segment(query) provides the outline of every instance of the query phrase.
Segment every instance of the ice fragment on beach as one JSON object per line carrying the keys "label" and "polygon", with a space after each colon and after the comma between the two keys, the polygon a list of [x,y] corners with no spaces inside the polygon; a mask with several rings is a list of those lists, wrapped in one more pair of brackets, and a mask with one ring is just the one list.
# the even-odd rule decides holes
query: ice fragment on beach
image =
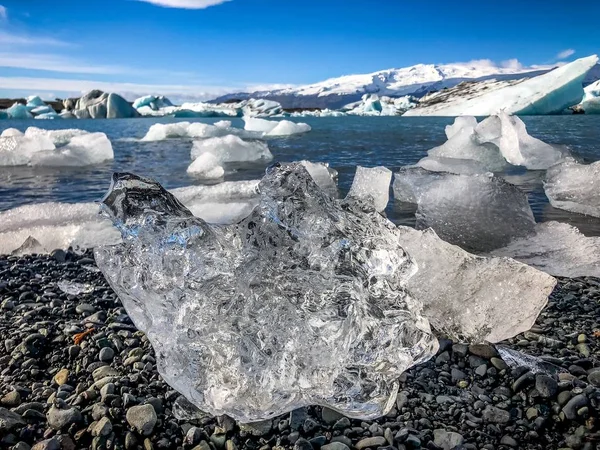
{"label": "ice fragment on beach", "polygon": [[86,283],[80,283],[67,280],[62,280],[57,283],[58,288],[63,292],[70,295],[79,295],[83,293],[90,293],[94,291],[94,286],[90,284]]}
{"label": "ice fragment on beach", "polygon": [[516,238],[505,247],[495,250],[491,254],[495,256],[503,256],[510,257],[555,276],[572,277],[587,276],[600,277],[600,237],[587,237],[580,233],[578,229],[566,223],[552,222],[548,222],[535,225],[535,233],[521,238]]}
{"label": "ice fragment on beach", "polygon": [[417,204],[417,229],[433,228],[442,239],[472,251],[488,251],[507,245],[513,238],[525,236],[534,233],[535,221],[526,194],[515,186],[490,174],[474,175],[458,175],[446,173],[434,173],[418,168],[403,168],[396,174],[393,188],[396,199]]}
{"label": "ice fragment on beach", "polygon": [[359,199],[373,205],[376,211],[380,212],[386,209],[389,199],[389,193],[392,176],[392,172],[384,166],[370,168],[357,166],[356,171],[352,185],[348,194],[348,198],[354,198]]}
{"label": "ice fragment on beach", "polygon": [[543,373],[551,375],[555,375],[562,372],[567,372],[566,370],[556,365],[537,357],[503,346],[497,346],[496,348],[502,360],[509,366],[513,368],[525,367],[535,374],[538,373]]}
{"label": "ice fragment on beach", "polygon": [[600,218],[600,160],[588,165],[580,164],[572,160],[570,160],[554,166],[547,171],[544,186],[544,190],[552,205],[557,208],[573,212]]}
{"label": "ice fragment on beach", "polygon": [[413,258],[418,266],[418,271],[408,282],[406,286],[410,293],[425,306],[423,312],[433,327],[443,332],[455,341],[466,341],[476,343],[487,341],[495,343],[531,329],[557,281],[545,273],[508,258],[487,258],[473,255],[456,246],[443,241],[430,229],[420,231],[406,227],[399,227],[401,245]]}
{"label": "ice fragment on beach", "polygon": [[136,326],[145,332],[156,350],[158,370],[166,381],[200,409],[211,414],[227,414],[242,422],[261,421],[309,404],[325,405],[353,418],[376,418],[391,410],[398,388],[397,378],[404,370],[435,355],[437,343],[420,311],[421,305],[402,288],[417,268],[398,242],[398,229],[378,213],[350,200],[336,200],[321,191],[300,163],[272,166],[259,184],[260,202],[251,215],[236,225],[214,227],[197,218],[156,182],[129,174],[114,174],[111,189],[102,204],[122,233],[124,244],[96,249],[96,262],[118,294]]}

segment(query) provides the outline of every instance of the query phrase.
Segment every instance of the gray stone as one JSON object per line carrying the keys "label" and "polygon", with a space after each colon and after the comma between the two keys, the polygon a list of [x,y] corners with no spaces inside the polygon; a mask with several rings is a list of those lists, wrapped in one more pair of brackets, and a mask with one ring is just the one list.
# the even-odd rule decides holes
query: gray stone
{"label": "gray stone", "polygon": [[434,429],[434,441],[435,445],[445,450],[450,450],[457,446],[461,446],[464,442],[464,438],[461,434],[454,432],[447,431],[443,429]]}
{"label": "gray stone", "polygon": [[110,377],[114,377],[119,376],[119,372],[109,366],[103,366],[98,368],[92,372],[92,376],[95,382],[97,382],[105,378]]}
{"label": "gray stone", "polygon": [[114,357],[114,350],[109,347],[105,347],[100,350],[99,355],[98,357],[100,361],[107,362],[111,362]]}
{"label": "gray stone", "polygon": [[21,402],[21,397],[18,391],[14,390],[5,395],[0,399],[0,403],[5,406],[11,407],[15,407],[19,405]]}
{"label": "gray stone", "polygon": [[588,404],[588,398],[583,394],[579,394],[570,399],[567,403],[563,408],[564,413],[566,418],[570,420],[573,420],[577,418],[577,411]]}
{"label": "gray stone", "polygon": [[500,443],[501,445],[505,445],[510,447],[517,448],[518,446],[518,442],[513,438],[510,436],[506,435],[501,438]]}
{"label": "gray stone", "polygon": [[361,450],[367,448],[375,448],[386,445],[386,439],[382,436],[375,436],[373,437],[369,437],[361,439],[355,446],[357,450]]}
{"label": "gray stone", "polygon": [[557,394],[558,390],[558,383],[551,377],[547,375],[543,374],[537,374],[535,378],[535,387],[541,396],[545,398],[552,398]]}
{"label": "gray stone", "polygon": [[498,357],[498,353],[492,346],[485,344],[473,344],[469,345],[468,349],[471,354],[487,359],[491,359],[493,357]]}
{"label": "gray stone", "polygon": [[490,361],[495,368],[500,371],[508,368],[508,365],[501,359],[496,357],[492,357],[490,360]]}
{"label": "gray stone", "polygon": [[325,423],[329,425],[336,423],[340,419],[345,416],[344,415],[332,409],[325,407],[323,407],[321,413],[322,418]]}
{"label": "gray stone", "polygon": [[0,433],[5,433],[20,425],[25,425],[25,421],[23,419],[20,415],[5,408],[0,407]]}
{"label": "gray stone", "polygon": [[314,450],[311,443],[308,440],[301,438],[294,443],[293,449],[296,450]]}
{"label": "gray stone", "polygon": [[59,408],[53,405],[48,412],[46,416],[47,420],[49,426],[55,430],[59,430],[65,428],[74,423],[78,423],[82,421],[82,417],[81,413],[78,409],[74,407],[68,408]]}
{"label": "gray stone", "polygon": [[500,423],[502,424],[510,422],[510,414],[508,411],[495,407],[496,406],[487,405],[482,414],[483,419],[488,422],[495,423]]}
{"label": "gray stone", "polygon": [[595,370],[588,374],[588,382],[594,386],[596,387],[600,387],[600,370]]}
{"label": "gray stone", "polygon": [[95,423],[91,430],[92,436],[108,436],[112,431],[112,422],[106,417],[102,417],[99,421]]}
{"label": "gray stone", "polygon": [[321,450],[350,450],[348,446],[345,444],[341,442],[332,442],[328,444],[321,447]]}
{"label": "gray stone", "polygon": [[475,371],[476,374],[481,377],[485,376],[487,372],[487,365],[485,364],[481,364],[483,365],[478,366],[476,370]]}
{"label": "gray stone", "polygon": [[131,426],[142,435],[147,436],[151,434],[157,422],[157,415],[152,405],[146,404],[147,405],[133,406],[128,409],[126,415],[126,419],[130,426]]}
{"label": "gray stone", "polygon": [[56,438],[51,438],[39,442],[32,446],[31,450],[60,450],[61,448],[60,444],[57,440]]}

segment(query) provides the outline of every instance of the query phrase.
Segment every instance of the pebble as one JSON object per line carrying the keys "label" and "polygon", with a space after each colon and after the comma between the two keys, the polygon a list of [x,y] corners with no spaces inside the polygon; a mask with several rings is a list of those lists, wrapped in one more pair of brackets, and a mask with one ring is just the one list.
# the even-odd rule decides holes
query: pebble
{"label": "pebble", "polygon": [[552,398],[557,395],[558,389],[558,383],[551,377],[547,375],[543,374],[537,374],[535,377],[535,387],[538,392],[542,397],[547,398]]}
{"label": "pebble", "polygon": [[483,419],[488,422],[494,423],[498,423],[502,424],[510,422],[510,414],[508,411],[498,408],[494,406],[488,405],[484,410],[482,414]]}
{"label": "pebble", "polygon": [[458,446],[461,446],[464,442],[464,437],[460,434],[455,432],[449,431],[442,429],[435,429],[433,433],[434,439],[434,444],[444,450],[449,450],[453,449]]}
{"label": "pebble", "polygon": [[69,370],[65,368],[64,368],[57,372],[53,379],[56,384],[60,386],[66,384],[68,379],[69,374]]}
{"label": "pebble", "polygon": [[375,436],[373,437],[368,437],[361,440],[357,442],[355,446],[357,450],[361,450],[367,448],[374,448],[382,446],[386,444],[386,439],[382,436]]}
{"label": "pebble", "polygon": [[98,359],[103,362],[111,362],[114,357],[114,350],[109,347],[105,347],[100,350]]}
{"label": "pebble", "polygon": [[67,407],[63,404],[63,408],[59,408],[53,405],[49,410],[46,415],[47,421],[49,426],[55,430],[60,430],[67,427],[72,424],[77,423],[82,421],[82,417],[81,413],[77,408],[73,407]]}
{"label": "pebble", "polygon": [[133,406],[128,409],[126,415],[126,419],[130,426],[142,435],[147,436],[151,434],[157,422],[157,416],[154,409],[151,405],[145,404],[147,405]]}
{"label": "pebble", "polygon": [[37,443],[31,447],[31,450],[60,450],[61,446],[57,439],[53,437],[53,438],[48,439],[41,441]]}

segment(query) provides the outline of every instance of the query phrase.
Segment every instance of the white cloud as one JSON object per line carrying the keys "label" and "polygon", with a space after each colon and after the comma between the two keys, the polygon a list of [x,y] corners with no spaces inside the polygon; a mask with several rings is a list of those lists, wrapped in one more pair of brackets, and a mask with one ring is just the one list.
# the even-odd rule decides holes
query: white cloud
{"label": "white cloud", "polygon": [[2,5],[0,5],[0,20],[6,20],[8,19],[7,8]]}
{"label": "white cloud", "polygon": [[49,99],[50,92],[54,96],[59,95],[65,97],[71,96],[76,97],[85,92],[95,89],[117,93],[131,100],[143,95],[152,94],[168,95],[175,101],[197,101],[208,100],[227,93],[238,90],[231,87],[219,86],[184,85],[172,85],[125,83],[87,80],[18,77],[0,77],[0,89],[30,91],[43,91],[49,93],[42,96]]}
{"label": "white cloud", "polygon": [[560,52],[556,55],[556,59],[560,60],[563,59],[567,58],[571,56],[575,53],[575,50],[573,49],[567,49]]}
{"label": "white cloud", "polygon": [[17,46],[17,45],[26,46],[50,46],[69,47],[74,45],[72,43],[61,41],[53,38],[40,36],[32,36],[20,34],[15,34],[4,31],[0,31],[0,44],[12,45]]}
{"label": "white cloud", "polygon": [[103,74],[107,75],[114,74],[120,74],[132,72],[132,70],[124,67],[95,65],[75,59],[59,55],[49,54],[21,53],[0,52],[0,67],[5,67],[68,73],[93,74]]}
{"label": "white cloud", "polygon": [[231,0],[138,0],[140,1],[149,3],[163,7],[171,8],[192,9],[203,9],[230,1]]}
{"label": "white cloud", "polygon": [[277,90],[283,89],[294,88],[298,86],[294,84],[280,84],[274,83],[276,84],[252,84],[248,86],[243,90],[249,92],[259,92]]}
{"label": "white cloud", "polygon": [[524,68],[522,64],[518,59],[514,58],[512,59],[506,60],[501,62],[501,67],[514,70],[521,70]]}

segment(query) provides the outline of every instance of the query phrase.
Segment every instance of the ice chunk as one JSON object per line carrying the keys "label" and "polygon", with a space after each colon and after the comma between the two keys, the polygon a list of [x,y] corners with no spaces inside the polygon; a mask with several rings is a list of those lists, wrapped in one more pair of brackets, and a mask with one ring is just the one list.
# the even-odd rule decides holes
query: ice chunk
{"label": "ice chunk", "polygon": [[398,387],[398,377],[404,370],[435,355],[438,346],[426,320],[419,315],[420,306],[402,287],[415,270],[414,265],[397,241],[399,233],[393,224],[373,210],[367,212],[351,201],[334,200],[319,189],[301,164],[274,165],[260,183],[260,204],[246,220],[232,226],[211,226],[195,217],[156,182],[128,174],[116,174],[103,205],[123,234],[124,244],[96,249],[96,262],[120,297],[135,325],[146,333],[156,352],[160,376],[200,409],[213,415],[226,414],[242,422],[265,420],[306,405],[321,404],[354,418],[374,418],[386,414],[393,406]]}
{"label": "ice chunk", "polygon": [[18,103],[16,103],[6,110],[10,118],[15,119],[29,119],[33,117],[29,111],[26,106]]}
{"label": "ice chunk", "polygon": [[148,95],[137,99],[132,104],[133,108],[137,109],[141,108],[145,106],[150,107],[151,110],[156,111],[162,108],[171,107],[173,106],[172,102],[167,98],[163,96]]}
{"label": "ice chunk", "polygon": [[476,141],[483,143],[493,143],[498,147],[503,157],[511,164],[525,167],[531,170],[544,170],[557,163],[567,155],[566,150],[551,145],[529,135],[522,120],[516,116],[509,116],[503,112],[496,116],[492,116],[482,121],[475,129]]}
{"label": "ice chunk", "polygon": [[372,205],[379,212],[385,210],[389,201],[389,193],[392,176],[392,172],[384,166],[370,168],[358,166],[357,167],[353,183],[347,196],[358,199]]}
{"label": "ice chunk", "polygon": [[405,115],[410,116],[489,116],[503,111],[508,114],[531,115],[559,114],[568,108],[581,102],[584,95],[582,84],[583,80],[588,72],[598,61],[598,57],[594,55],[582,58],[538,76],[520,81],[492,86],[486,83],[481,83],[482,89],[475,89],[467,96],[446,96],[437,101],[423,102],[426,106],[409,110]]}
{"label": "ice chunk", "polygon": [[566,369],[534,356],[503,346],[497,346],[496,348],[503,361],[510,367],[514,368],[525,367],[534,374],[541,373],[552,375],[556,375],[562,372],[568,372]]}
{"label": "ice chunk", "polygon": [[568,224],[556,222],[547,222],[536,225],[534,234],[513,240],[507,246],[493,251],[490,255],[510,257],[555,276],[572,277],[587,276],[600,277],[600,237],[587,237],[580,233],[578,229]]}
{"label": "ice chunk", "polygon": [[199,155],[190,165],[187,170],[187,172],[204,179],[219,179],[223,177],[225,172],[222,166],[220,165],[221,161],[214,154],[207,152]]}
{"label": "ice chunk", "polygon": [[24,135],[24,133],[19,130],[15,128],[8,128],[3,131],[0,135],[0,137],[20,137]]}
{"label": "ice chunk", "polygon": [[392,116],[401,115],[408,110],[416,106],[415,99],[410,96],[406,96],[398,98],[393,98],[385,96],[380,97],[378,94],[364,94],[360,101],[348,104],[341,109],[349,115],[372,116]]}
{"label": "ice chunk", "polygon": [[306,160],[300,161],[300,162],[308,172],[315,183],[319,186],[321,190],[327,193],[333,197],[337,197],[337,186],[335,180],[337,176],[337,172],[329,167],[328,164],[322,163],[314,163]]}
{"label": "ice chunk", "polygon": [[468,159],[451,158],[441,157],[424,157],[417,164],[417,166],[429,171],[436,172],[446,172],[456,174],[467,174],[465,175],[486,173],[487,171],[484,165],[477,161]]}
{"label": "ice chunk", "polygon": [[455,135],[462,129],[464,128],[468,130],[474,130],[477,125],[477,119],[472,116],[460,116],[456,117],[452,125],[447,125],[445,128],[445,132],[447,139],[451,139]]}
{"label": "ice chunk", "polygon": [[23,243],[21,246],[11,252],[11,255],[22,256],[20,255],[35,254],[42,254],[46,253],[46,249],[42,245],[41,243],[31,236],[29,236]]}
{"label": "ice chunk", "polygon": [[0,166],[17,166],[29,164],[36,153],[53,150],[55,147],[53,143],[48,137],[40,135],[31,137],[15,134],[5,137],[0,137]]}
{"label": "ice chunk", "polygon": [[45,105],[41,106],[38,106],[32,109],[31,110],[30,112],[35,115],[49,114],[50,113],[56,114],[56,113],[52,107]]}
{"label": "ice chunk", "polygon": [[191,158],[196,159],[201,155],[207,153],[212,153],[217,159],[218,163],[229,162],[262,161],[271,161],[273,157],[266,143],[259,141],[245,141],[234,135],[227,135],[222,137],[217,137],[194,141],[191,153]]}
{"label": "ice chunk", "polygon": [[73,136],[67,145],[51,150],[37,152],[32,155],[30,162],[31,166],[84,166],[97,164],[114,159],[114,154],[111,143],[104,133],[88,133],[80,135]]}
{"label": "ice chunk", "polygon": [[287,120],[275,121],[271,121],[255,118],[244,118],[245,125],[244,129],[248,131],[259,132],[263,133],[266,136],[285,136],[302,133],[305,133],[311,130],[310,126],[304,123],[295,123]]}
{"label": "ice chunk", "polygon": [[45,119],[57,119],[62,117],[55,112],[53,111],[51,112],[45,113],[36,115],[36,116],[33,118],[42,120]]}
{"label": "ice chunk", "polygon": [[580,164],[572,160],[570,160],[554,166],[547,171],[544,186],[545,193],[553,206],[560,209],[600,218],[600,160],[588,165]]}
{"label": "ice chunk", "polygon": [[400,227],[400,243],[418,265],[418,272],[408,281],[407,288],[415,298],[424,304],[423,312],[434,328],[443,332],[455,341],[480,343],[486,341],[494,343],[514,336],[531,328],[556,284],[556,280],[547,274],[508,258],[487,258],[473,255],[440,239],[433,230],[418,231],[407,227]]}
{"label": "ice chunk", "polygon": [[244,116],[255,117],[266,117],[281,114],[284,112],[280,103],[275,101],[262,99],[250,99],[241,102],[235,105],[238,108],[242,110]]}
{"label": "ice chunk", "polygon": [[214,125],[201,123],[179,122],[167,124],[155,124],[151,126],[147,133],[142,139],[142,141],[158,141],[173,138],[201,138],[220,137],[232,134],[241,135],[249,135],[242,130],[225,126],[229,122],[225,121],[221,121]]}
{"label": "ice chunk", "polygon": [[96,119],[101,118],[125,118],[138,117],[139,113],[122,97],[113,93],[105,93],[99,90],[92,90],[78,99],[75,105],[69,104],[69,110],[72,106],[73,110],[72,113],[78,118],[92,118]]}
{"label": "ice chunk", "polygon": [[35,127],[28,127],[25,133],[25,137],[43,136],[47,137],[52,141],[55,146],[62,146],[70,143],[73,137],[85,135],[89,134],[89,132],[83,130],[77,129],[70,129],[48,130],[43,129]]}
{"label": "ice chunk", "polygon": [[418,229],[433,228],[442,239],[471,251],[487,251],[507,245],[513,238],[525,236],[534,232],[535,221],[525,193],[515,186],[490,174],[476,175],[457,175],[445,173],[429,173],[421,169],[404,169],[395,175],[394,190],[395,197],[403,201],[413,201],[418,205],[416,216]]}
{"label": "ice chunk", "polygon": [[94,285],[87,283],[80,283],[72,281],[66,280],[62,280],[57,283],[58,288],[63,292],[69,295],[79,295],[85,293],[90,293],[94,291]]}
{"label": "ice chunk", "polygon": [[214,126],[219,128],[223,128],[227,129],[232,127],[232,122],[227,120],[222,120],[214,123]]}
{"label": "ice chunk", "polygon": [[29,96],[27,100],[27,105],[25,106],[31,107],[33,108],[46,106],[45,102],[38,96]]}
{"label": "ice chunk", "polygon": [[139,115],[136,110],[122,97],[116,94],[112,93],[107,96],[106,102],[106,118],[110,119],[119,118],[128,118],[140,116]]}

